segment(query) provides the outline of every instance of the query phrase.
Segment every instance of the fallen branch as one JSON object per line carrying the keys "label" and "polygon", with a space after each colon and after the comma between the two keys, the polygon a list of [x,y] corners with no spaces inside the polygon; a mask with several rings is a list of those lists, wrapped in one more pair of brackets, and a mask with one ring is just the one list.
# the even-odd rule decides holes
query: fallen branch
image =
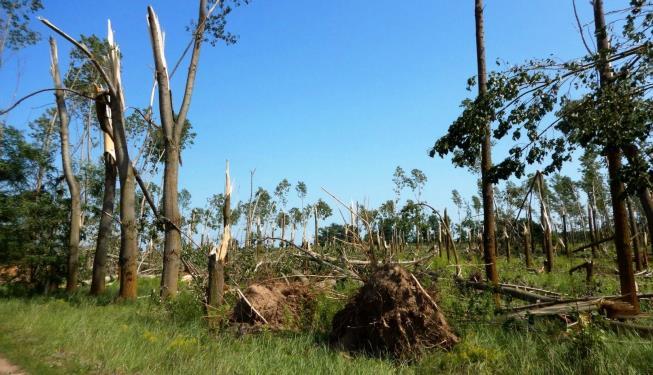
{"label": "fallen branch", "polygon": [[325,256],[322,256],[308,249],[305,249],[297,245],[290,241],[284,239],[272,237],[267,237],[263,240],[277,240],[285,243],[291,246],[300,251],[306,255],[311,259],[323,265],[326,265],[357,279],[362,279],[359,275],[353,271],[349,269],[345,269],[333,263],[335,260]]}
{"label": "fallen branch", "polygon": [[605,238],[583,246],[579,248],[572,251],[572,253],[574,253],[579,252],[606,242],[613,240],[614,237],[612,236]]}
{"label": "fallen branch", "polygon": [[262,319],[265,324],[269,324],[268,322],[262,314],[258,312],[238,287],[236,287],[236,290],[237,292],[240,296],[247,304],[250,308],[256,315]]}
{"label": "fallen branch", "polygon": [[460,285],[474,288],[480,290],[486,290],[530,302],[549,302],[560,301],[559,297],[536,294],[530,291],[502,285],[495,287],[484,282],[477,282],[464,280],[460,278],[456,278],[456,280]]}
{"label": "fallen branch", "polygon": [[653,327],[641,325],[606,319],[600,322],[612,330],[617,333],[632,332],[636,333],[638,336],[642,337],[649,338],[653,337]]}
{"label": "fallen branch", "polygon": [[413,280],[415,281],[416,285],[422,294],[431,302],[437,312],[441,311],[438,305],[426,291],[419,282],[417,278],[412,273],[410,274]]}

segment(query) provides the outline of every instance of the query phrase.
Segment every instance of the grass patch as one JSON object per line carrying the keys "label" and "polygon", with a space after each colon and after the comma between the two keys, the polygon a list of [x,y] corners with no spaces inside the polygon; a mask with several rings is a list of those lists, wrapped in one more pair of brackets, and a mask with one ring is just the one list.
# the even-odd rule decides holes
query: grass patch
{"label": "grass patch", "polygon": [[[387,374],[396,373],[551,374],[589,373],[606,374],[653,373],[653,341],[635,336],[616,334],[604,331],[593,325],[581,325],[568,329],[557,320],[507,322],[497,321],[490,295],[460,291],[454,287],[451,274],[454,268],[438,257],[430,266],[441,276],[433,284],[439,291],[441,305],[449,322],[462,339],[452,352],[433,351],[413,363],[399,363],[388,360],[346,355],[333,350],[324,343],[332,318],[345,302],[326,295],[318,295],[315,310],[304,333],[266,332],[254,335],[240,335],[232,329],[211,330],[203,319],[203,309],[191,291],[184,289],[175,301],[162,304],[155,299],[158,280],[145,279],[140,282],[139,299],[132,303],[114,303],[115,290],[100,298],[89,298],[84,290],[71,296],[64,295],[23,297],[9,296],[0,297],[0,353],[29,372],[41,374],[188,373],[199,374],[308,373]],[[550,275],[526,272],[518,259],[507,262],[503,259],[499,267],[503,281],[528,284],[563,292],[573,296],[591,292],[595,294],[615,294],[618,290],[618,279],[614,275],[600,274],[594,284],[586,285],[582,275],[568,275],[567,270],[582,259],[569,259],[557,257],[556,270]],[[349,282],[337,286],[338,292],[350,295],[356,290]],[[641,279],[640,291],[651,291],[651,280]],[[602,259],[602,269],[610,269],[612,259]],[[480,263],[475,258],[469,258],[467,264]],[[643,307],[650,311],[650,303]]]}

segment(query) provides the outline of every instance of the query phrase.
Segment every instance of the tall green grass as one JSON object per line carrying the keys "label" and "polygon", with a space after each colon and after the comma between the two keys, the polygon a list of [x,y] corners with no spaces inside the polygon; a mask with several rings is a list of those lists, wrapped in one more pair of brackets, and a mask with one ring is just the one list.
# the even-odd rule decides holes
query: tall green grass
{"label": "tall green grass", "polygon": [[[156,297],[157,280],[141,280],[138,301],[130,303],[113,302],[114,289],[101,298],[87,297],[84,290],[72,296],[60,295],[45,297],[0,297],[0,353],[31,373],[166,374],[254,374],[272,373],[387,374],[393,373],[518,374],[618,374],[653,373],[653,340],[630,335],[619,335],[603,330],[597,325],[578,325],[568,328],[558,319],[541,319],[533,322],[497,320],[491,298],[486,294],[470,291],[459,291],[452,283],[452,269],[439,257],[430,266],[431,273],[417,274],[425,285],[439,290],[439,302],[450,323],[462,339],[451,352],[431,351],[413,363],[399,363],[386,359],[339,353],[326,344],[330,319],[345,302],[319,295],[315,311],[302,333],[264,332],[256,334],[243,334],[235,328],[210,329],[203,318],[202,306],[190,290],[184,290],[174,302],[161,304]],[[501,262],[500,269],[503,280],[558,290],[571,295],[588,293],[611,294],[618,291],[618,281],[614,275],[599,275],[595,283],[586,286],[583,275],[567,275],[568,267],[581,261],[558,257],[556,272],[550,275],[527,272],[519,261]],[[349,294],[356,290],[350,284],[338,285],[338,292]],[[641,279],[640,290],[650,292],[652,284],[648,279]],[[611,259],[605,259],[602,266],[609,270]],[[466,259],[467,264],[481,263],[476,259]]]}

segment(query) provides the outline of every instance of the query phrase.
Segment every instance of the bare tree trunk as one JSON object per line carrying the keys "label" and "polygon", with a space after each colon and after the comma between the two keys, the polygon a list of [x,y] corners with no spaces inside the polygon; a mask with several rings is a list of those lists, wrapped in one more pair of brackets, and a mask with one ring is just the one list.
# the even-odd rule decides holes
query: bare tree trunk
{"label": "bare tree trunk", "polygon": [[204,36],[205,23],[207,16],[206,0],[200,0],[197,27],[194,33],[194,43],[181,107],[176,118],[173,111],[170,87],[162,35],[157,17],[152,7],[148,6],[148,19],[159,92],[158,93],[161,126],[164,134],[165,158],[163,195],[164,227],[165,232],[164,247],[163,270],[161,281],[161,294],[163,298],[173,297],[177,294],[181,249],[181,235],[180,231],[181,221],[178,199],[178,179],[180,159],[181,138],[184,129],[193,91],[201,47]]}
{"label": "bare tree trunk", "polygon": [[542,174],[538,172],[538,186],[540,205],[541,222],[543,229],[543,251],[546,257],[545,268],[546,272],[551,272],[553,269],[553,249],[551,228],[551,224],[549,218],[545,201],[546,200],[543,183],[543,178]]}
{"label": "bare tree trunk", "polygon": [[[481,149],[481,170],[484,225],[483,231],[484,253],[485,265],[487,280],[497,287],[499,282],[496,262],[495,233],[496,226],[494,214],[493,184],[490,179],[490,171],[492,167],[491,150],[491,132],[489,120],[485,119],[485,123],[479,125],[483,127],[483,141]],[[483,0],[475,0],[476,40],[479,96],[479,100],[483,101],[487,93],[487,80],[485,56],[483,5]],[[495,294],[495,299],[498,304],[498,294]]]}
{"label": "bare tree trunk", "polygon": [[[250,172],[250,196],[248,206],[247,219],[246,228],[245,247],[251,247],[251,230],[253,221],[253,217],[254,211],[252,206],[253,200],[253,180],[255,169]],[[293,233],[291,241],[294,241],[294,235]]]}
{"label": "bare tree trunk", "polygon": [[[58,117],[58,112],[55,112],[53,115],[48,127],[46,131],[45,138],[42,147],[42,154],[49,154],[51,138],[51,135],[53,131],[54,125]],[[42,183],[45,172],[45,165],[40,163],[37,175],[37,180],[35,186],[35,190],[36,194],[39,194],[42,188]],[[1,142],[1,136],[0,139]]]}
{"label": "bare tree trunk", "polygon": [[[649,188],[638,188],[637,191],[638,197],[643,208],[647,223],[649,237],[653,237],[653,197],[651,196],[651,192]],[[634,165],[641,164],[646,166],[646,162],[643,158],[639,150],[636,146],[631,144],[623,148],[625,156],[627,157],[629,164]],[[646,267],[648,247],[645,243],[642,249],[642,251]],[[650,180],[650,176],[646,177]]]}
{"label": "bare tree trunk", "polygon": [[50,38],[51,60],[51,72],[55,88],[59,89],[55,93],[58,114],[60,126],[59,129],[61,144],[62,167],[69,190],[71,198],[71,203],[68,258],[67,265],[67,278],[66,289],[69,293],[75,291],[77,287],[79,260],[79,249],[81,222],[81,209],[80,188],[72,167],[69,142],[69,118],[64,97],[63,86],[59,69],[57,45],[53,37]]}
{"label": "bare tree trunk", "polygon": [[[619,176],[622,165],[622,155],[619,147],[609,146],[606,149],[609,175],[615,234],[614,239],[616,249],[620,279],[621,292],[625,300],[631,304],[635,312],[639,312],[639,302],[633,269],[628,220],[625,202],[625,190],[624,185]],[[611,68],[608,61],[610,49],[603,7],[603,0],[593,0],[595,28],[599,57],[599,71],[601,88],[608,87],[613,79]]]}
{"label": "bare tree trunk", "polygon": [[527,224],[524,224],[522,233],[523,237],[523,242],[524,250],[526,265],[527,268],[532,268],[533,266],[532,262],[531,243],[531,237],[529,229]]}
{"label": "bare tree trunk", "polygon": [[569,243],[569,239],[567,229],[567,216],[566,211],[563,211],[562,219],[564,248],[566,256],[570,256]]}
{"label": "bare tree trunk", "polygon": [[642,271],[642,258],[639,251],[640,247],[639,245],[638,230],[636,223],[634,211],[631,202],[629,198],[626,200],[629,217],[629,221],[633,243],[632,241],[633,247],[633,255],[635,259],[635,263],[636,271]]}
{"label": "bare tree trunk", "polygon": [[100,94],[96,100],[96,109],[97,117],[103,131],[104,139],[104,157],[105,173],[102,209],[98,231],[96,249],[93,263],[92,280],[90,292],[91,295],[101,295],[105,290],[106,264],[113,223],[112,216],[114,209],[115,192],[117,175],[115,159],[115,149],[110,134],[112,127],[110,119],[108,117],[107,103],[105,94]]}
{"label": "bare tree trunk", "polygon": [[231,186],[229,170],[229,163],[227,162],[225,173],[225,199],[223,209],[223,226],[224,230],[219,249],[214,246],[209,256],[208,270],[209,278],[207,292],[207,302],[209,313],[211,313],[211,308],[215,308],[223,304],[224,292],[225,263],[231,237],[231,211],[230,204],[232,187]]}
{"label": "bare tree trunk", "polygon": [[314,242],[314,246],[316,250],[319,246],[318,231],[319,230],[318,215],[317,209],[318,208],[314,207],[314,221],[315,227]]}
{"label": "bare tree trunk", "polygon": [[506,228],[504,228],[504,236],[506,251],[506,257],[507,261],[510,261],[511,257],[511,241],[510,237]]}
{"label": "bare tree trunk", "polygon": [[137,298],[137,278],[138,238],[135,206],[135,192],[136,176],[129,155],[128,146],[126,138],[124,110],[125,107],[121,79],[120,55],[118,47],[114,42],[113,33],[109,24],[109,33],[108,40],[111,47],[110,57],[113,91],[110,96],[110,102],[113,136],[116,149],[116,159],[120,184],[120,209],[121,231],[121,245],[119,258],[120,274],[120,285],[119,298],[133,300]]}

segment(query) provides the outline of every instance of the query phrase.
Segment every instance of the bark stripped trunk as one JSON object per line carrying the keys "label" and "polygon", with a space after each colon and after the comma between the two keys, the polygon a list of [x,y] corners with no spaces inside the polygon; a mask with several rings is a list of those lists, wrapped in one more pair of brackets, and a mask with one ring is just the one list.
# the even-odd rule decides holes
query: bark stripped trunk
{"label": "bark stripped trunk", "polygon": [[69,117],[65,101],[62,82],[59,67],[57,46],[55,41],[51,36],[50,41],[51,63],[51,73],[55,88],[58,89],[55,93],[59,123],[59,129],[61,145],[62,167],[65,179],[68,186],[71,198],[70,226],[69,230],[68,249],[66,291],[71,292],[77,290],[79,258],[79,249],[81,222],[81,207],[80,188],[72,167],[69,142]]}
{"label": "bark stripped trunk", "polygon": [[164,237],[163,268],[161,283],[161,294],[163,298],[173,297],[177,294],[181,249],[181,219],[178,200],[178,177],[179,171],[181,139],[190,105],[204,33],[207,11],[206,0],[200,0],[197,27],[194,31],[194,42],[181,107],[176,118],[173,111],[172,98],[162,36],[158,19],[152,7],[148,6],[148,20],[158,87],[158,97],[162,131],[164,136],[165,158],[163,195]]}
{"label": "bark stripped trunk", "polygon": [[[491,152],[491,134],[490,123],[486,119],[486,122],[480,125],[483,127],[483,141],[481,149],[481,165],[484,226],[483,231],[484,255],[486,274],[488,281],[498,287],[498,276],[496,260],[496,246],[495,233],[496,227],[494,211],[493,185],[490,179],[490,173],[492,165]],[[478,95],[481,102],[487,93],[487,80],[485,56],[483,7],[483,0],[475,0],[476,41],[479,90]],[[498,304],[498,294],[495,294],[495,299]]]}
{"label": "bark stripped trunk", "polygon": [[[629,302],[633,307],[634,312],[639,312],[639,301],[636,291],[636,284],[633,269],[628,220],[625,202],[625,189],[619,175],[622,165],[622,157],[621,150],[614,146],[606,147],[612,206],[613,210],[615,235],[614,240],[617,254],[621,291],[625,301]],[[603,7],[603,0],[594,0],[593,4],[595,27],[599,57],[599,65],[600,83],[602,89],[608,87],[611,83],[613,76],[608,60],[610,49]]]}
{"label": "bark stripped trunk", "polygon": [[106,265],[108,251],[113,224],[112,216],[114,208],[116,181],[117,176],[115,148],[111,136],[112,127],[108,107],[108,96],[105,94],[100,94],[96,99],[95,105],[97,117],[103,131],[104,141],[104,157],[105,173],[103,197],[102,211],[98,231],[96,249],[93,264],[92,280],[90,292],[91,295],[97,295],[102,294],[105,290]]}

